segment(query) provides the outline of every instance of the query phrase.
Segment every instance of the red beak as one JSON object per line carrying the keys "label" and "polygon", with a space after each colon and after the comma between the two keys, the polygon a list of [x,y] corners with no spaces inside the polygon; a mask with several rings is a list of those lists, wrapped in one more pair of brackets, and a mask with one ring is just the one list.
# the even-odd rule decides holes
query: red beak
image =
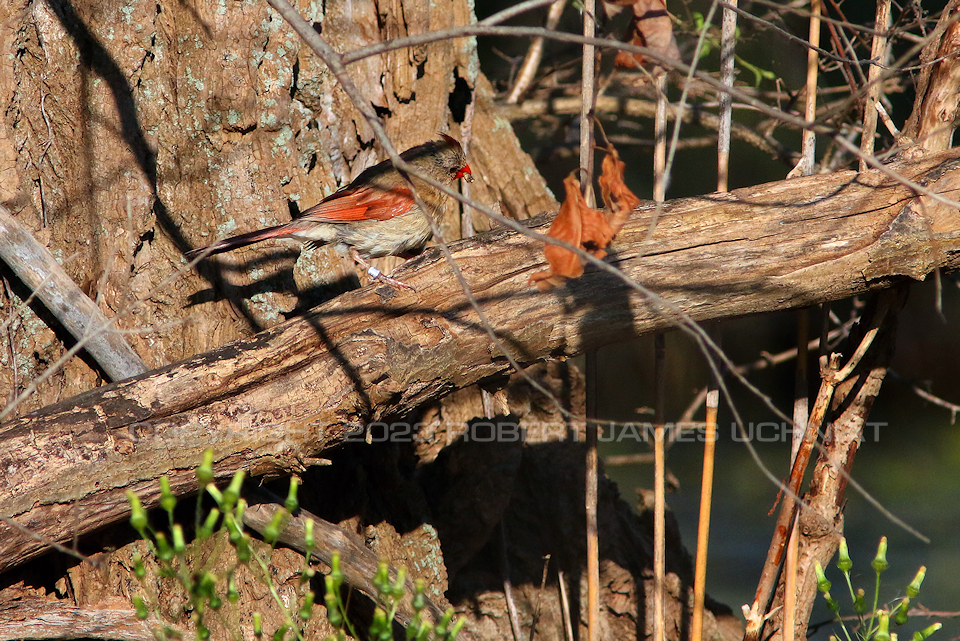
{"label": "red beak", "polygon": [[466,164],[457,172],[456,178],[465,178],[467,182],[473,182],[472,172],[468,164]]}

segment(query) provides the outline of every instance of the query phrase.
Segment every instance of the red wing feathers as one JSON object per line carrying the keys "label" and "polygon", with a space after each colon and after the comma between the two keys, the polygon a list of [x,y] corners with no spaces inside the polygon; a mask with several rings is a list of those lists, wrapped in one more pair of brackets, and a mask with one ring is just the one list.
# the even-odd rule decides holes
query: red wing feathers
{"label": "red wing feathers", "polygon": [[298,220],[308,217],[313,221],[335,223],[365,220],[387,220],[409,211],[416,204],[409,188],[395,188],[385,191],[368,187],[360,187],[353,190],[346,190],[336,193],[305,211]]}

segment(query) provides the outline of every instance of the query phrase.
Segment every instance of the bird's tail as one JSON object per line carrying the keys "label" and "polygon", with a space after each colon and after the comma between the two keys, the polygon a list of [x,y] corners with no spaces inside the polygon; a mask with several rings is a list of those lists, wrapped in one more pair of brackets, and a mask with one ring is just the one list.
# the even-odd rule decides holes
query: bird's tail
{"label": "bird's tail", "polygon": [[253,244],[271,238],[289,237],[291,230],[289,224],[284,224],[239,235],[221,240],[211,245],[189,251],[184,254],[187,259],[191,260],[200,256],[210,256]]}

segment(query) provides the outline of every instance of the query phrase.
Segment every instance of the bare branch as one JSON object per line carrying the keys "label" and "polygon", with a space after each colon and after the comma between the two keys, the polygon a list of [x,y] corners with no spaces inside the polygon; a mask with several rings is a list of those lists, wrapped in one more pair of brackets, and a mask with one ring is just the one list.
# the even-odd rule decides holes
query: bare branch
{"label": "bare branch", "polygon": [[[166,473],[176,494],[196,490],[193,469],[207,447],[219,452],[217,470],[227,478],[240,468],[256,474],[297,470],[331,446],[362,432],[365,421],[405,415],[428,400],[510,369],[438,252],[429,251],[399,272],[419,293],[399,296],[389,287],[358,289],[268,331],[131,380],[93,390],[0,427],[0,489],[0,516],[13,518],[50,540],[63,541],[126,516],[125,489],[135,490],[147,506],[159,501],[158,477]],[[960,268],[960,240],[953,210],[931,202],[920,211],[910,189],[875,172],[841,172],[667,203],[653,245],[645,242],[651,208],[641,209],[619,235],[612,260],[555,292],[543,294],[526,286],[530,274],[544,267],[540,245],[525,235],[502,229],[455,244],[452,251],[498,338],[521,364],[579,352],[672,326],[678,316],[699,321],[809,305],[882,288],[904,276],[920,278],[939,266],[947,271]],[[939,193],[960,190],[959,150],[891,168]],[[39,554],[47,546],[4,525],[0,527],[0,571]],[[621,275],[656,292],[657,302],[620,279]]]}
{"label": "bare branch", "polygon": [[85,295],[62,269],[48,249],[36,241],[27,229],[20,224],[4,206],[0,205],[0,257],[37,296],[44,305],[73,336],[78,342],[83,341],[84,347],[113,382],[145,372],[148,368],[120,334],[112,327],[112,323],[92,300]]}

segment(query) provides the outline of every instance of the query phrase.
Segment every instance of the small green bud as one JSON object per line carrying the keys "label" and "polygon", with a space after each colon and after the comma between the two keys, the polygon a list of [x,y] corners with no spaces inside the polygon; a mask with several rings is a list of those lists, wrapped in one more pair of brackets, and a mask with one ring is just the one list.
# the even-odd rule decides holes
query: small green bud
{"label": "small green bud", "polygon": [[436,636],[441,639],[446,638],[449,632],[449,626],[454,613],[452,606],[445,611],[445,612],[440,622],[438,622],[435,628]]}
{"label": "small green bud", "polygon": [[835,600],[833,600],[829,592],[823,594],[828,609],[834,613],[838,613],[840,608],[840,604]]}
{"label": "small green bud", "polygon": [[331,571],[329,577],[332,579],[335,591],[338,591],[343,582],[343,575],[340,569],[340,555],[339,551],[335,551],[332,555],[331,562]]}
{"label": "small green bud", "polygon": [[216,524],[220,516],[220,511],[215,507],[211,509],[204,521],[197,530],[197,538],[203,539],[211,536],[216,526]]}
{"label": "small green bud", "polygon": [[307,519],[305,526],[305,533],[304,540],[307,556],[307,561],[309,562],[310,553],[311,553],[315,546],[314,531],[314,521],[311,519]]}
{"label": "small green bud", "polygon": [[284,521],[288,515],[282,510],[277,510],[274,514],[269,524],[264,528],[263,537],[266,542],[272,546],[275,546],[285,526]]}
{"label": "small green bud", "polygon": [[169,478],[165,475],[160,476],[160,486],[161,492],[160,505],[168,514],[172,523],[173,515],[173,511],[176,505],[177,501],[170,487]]}
{"label": "small green bud", "polygon": [[865,591],[861,588],[858,589],[854,598],[854,609],[857,614],[863,614],[867,611],[867,607],[865,599]]}
{"label": "small green bud", "polygon": [[174,524],[172,528],[173,549],[176,555],[183,555],[186,551],[186,547],[183,529],[180,524]]}
{"label": "small green bud", "polygon": [[149,526],[147,515],[137,495],[130,490],[126,490],[126,494],[131,510],[130,523],[135,528],[142,538],[147,539],[147,529]]}
{"label": "small green bud", "polygon": [[402,599],[405,593],[406,577],[406,568],[402,565],[397,572],[397,578],[393,586],[389,591],[389,595],[396,599]]}
{"label": "small green bud", "polygon": [[258,637],[262,636],[262,616],[260,612],[253,612],[253,624],[254,634]]}
{"label": "small green bud", "polygon": [[140,580],[144,579],[146,575],[146,570],[143,561],[142,557],[139,553],[135,553],[132,558],[134,566],[134,573],[136,577]]}
{"label": "small green bud", "polygon": [[149,612],[143,599],[140,595],[133,595],[132,600],[136,611],[136,615],[139,620],[146,620],[149,616]]}
{"label": "small green bud", "polygon": [[316,594],[311,590],[306,592],[303,604],[299,611],[299,615],[302,620],[305,621],[309,620],[312,614],[312,608]]}
{"label": "small green bud", "polygon": [[316,572],[313,568],[307,567],[300,574],[300,578],[299,583],[304,584],[312,580],[315,576]]}
{"label": "small green bud", "polygon": [[879,574],[886,570],[890,566],[886,558],[887,546],[887,539],[884,535],[880,540],[875,558],[874,559],[871,564],[875,571]]}
{"label": "small green bud", "polygon": [[238,523],[243,523],[243,518],[244,512],[247,506],[247,501],[242,498],[236,503],[235,517]]}
{"label": "small green bud", "polygon": [[229,485],[223,492],[223,496],[225,503],[224,511],[232,509],[239,499],[240,493],[245,475],[244,470],[238,470],[234,475]]}
{"label": "small green bud", "polygon": [[849,572],[853,565],[852,560],[849,555],[846,539],[845,538],[841,538],[838,551],[837,566],[841,571],[845,573]]}
{"label": "small green bud", "polygon": [[935,623],[920,631],[915,632],[911,640],[912,641],[923,641],[935,632],[942,628],[942,623]]}
{"label": "small green bud", "polygon": [[228,574],[228,594],[227,599],[232,603],[237,603],[240,597],[239,593],[236,587],[235,577],[232,571]]}
{"label": "small green bud", "polygon": [[373,620],[370,627],[371,636],[379,639],[382,635],[385,629],[389,630],[391,628],[390,624],[387,620],[386,612],[378,605],[373,612]]}
{"label": "small green bud", "polygon": [[878,622],[878,627],[874,636],[874,641],[891,641],[889,629],[889,612],[885,610],[877,610]]}
{"label": "small green bud", "polygon": [[236,552],[239,562],[246,563],[250,560],[251,554],[249,544],[249,537],[243,533],[232,513],[228,512],[224,516],[224,522],[227,527],[231,544],[235,547]]}
{"label": "small green bud", "polygon": [[290,477],[290,485],[287,497],[284,504],[286,510],[292,514],[298,509],[298,501],[297,497],[298,483],[296,477]]}
{"label": "small green bud", "polygon": [[157,551],[157,556],[164,561],[170,561],[174,556],[174,552],[167,540],[166,535],[162,532],[157,532],[155,536]]}
{"label": "small green bud", "polygon": [[425,641],[428,639],[433,628],[432,624],[428,621],[419,621],[420,627],[414,630],[412,626],[407,628],[407,637],[408,641]]}
{"label": "small green bud", "polygon": [[[224,497],[222,493],[216,485],[212,483],[208,483],[205,487],[205,489],[220,507],[223,508],[224,502]],[[226,511],[226,508],[223,509]]]}
{"label": "small green bud", "polygon": [[381,559],[378,564],[378,567],[372,582],[378,594],[382,596],[388,592],[389,588],[389,572],[388,565],[385,559]]}
{"label": "small green bud", "polygon": [[324,599],[325,605],[327,609],[327,616],[328,620],[333,627],[338,629],[342,627],[343,623],[343,619],[342,614],[338,606],[336,597],[328,593]]}
{"label": "small green bud", "polygon": [[449,633],[449,640],[454,641],[460,631],[463,627],[465,623],[466,619],[461,617],[455,622],[453,627]]}
{"label": "small green bud", "polygon": [[201,597],[208,598],[214,593],[216,581],[216,576],[208,571],[199,576],[195,576],[193,590],[195,594]]}
{"label": "small green bud", "polygon": [[420,613],[426,606],[426,599],[424,593],[424,583],[423,579],[417,579],[415,585],[415,591],[412,600],[412,606],[415,612]]}
{"label": "small green bud", "polygon": [[908,586],[906,590],[907,596],[911,598],[916,598],[919,594],[920,588],[925,576],[926,568],[925,566],[921,566],[913,580]]}
{"label": "small green bud", "polygon": [[823,569],[818,560],[815,565],[815,571],[818,591],[824,594],[828,594],[832,586],[831,582],[826,577]]}
{"label": "small green bud", "polygon": [[202,640],[206,640],[210,638],[210,630],[205,626],[201,623],[197,623],[197,637]]}
{"label": "small green bud", "polygon": [[223,514],[224,518],[223,522],[228,532],[229,538],[232,544],[235,544],[238,539],[242,536],[242,532],[235,517],[234,513],[230,512],[227,512]]}
{"label": "small green bud", "polygon": [[910,599],[909,597],[904,597],[900,602],[894,613],[894,620],[897,625],[902,625],[906,623],[908,619],[908,614]]}
{"label": "small green bud", "polygon": [[198,482],[198,486],[202,488],[205,487],[213,481],[214,476],[212,464],[213,464],[213,449],[207,449],[204,453],[203,460],[200,466],[197,468],[196,475]]}
{"label": "small green bud", "polygon": [[282,641],[284,638],[289,628],[288,624],[284,623],[272,636],[273,641]]}
{"label": "small green bud", "polygon": [[243,535],[238,542],[236,549],[237,558],[239,562],[245,565],[249,563],[252,557],[252,550],[250,544],[250,540],[248,535]]}

